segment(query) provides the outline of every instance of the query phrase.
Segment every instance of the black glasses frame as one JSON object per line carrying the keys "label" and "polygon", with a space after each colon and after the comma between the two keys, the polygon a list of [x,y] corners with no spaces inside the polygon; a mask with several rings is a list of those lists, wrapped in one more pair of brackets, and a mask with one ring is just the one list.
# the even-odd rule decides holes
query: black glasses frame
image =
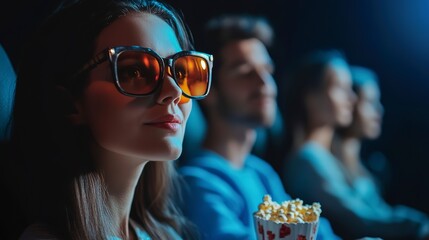
{"label": "black glasses frame", "polygon": [[[175,77],[174,74],[170,74],[177,86],[182,90],[182,94],[188,98],[193,99],[201,99],[207,96],[209,92],[211,84],[212,73],[213,63],[213,56],[210,54],[194,51],[182,51],[177,53],[170,57],[166,58],[161,57],[154,51],[152,49],[139,46],[118,46],[114,47],[107,48],[98,54],[87,63],[76,75],[79,75],[85,72],[90,71],[100,64],[108,60],[110,61],[112,71],[115,85],[119,92],[127,96],[138,97],[142,97],[150,95],[157,91],[158,88],[163,84],[165,71],[166,66],[170,68],[168,72],[175,73],[174,63],[178,58],[186,56],[194,56],[199,57],[203,59],[207,62],[208,68],[208,81],[207,88],[204,94],[200,96],[191,96],[185,93],[180,86]],[[119,82],[118,73],[117,62],[119,55],[126,51],[134,51],[147,53],[151,55],[157,59],[160,66],[160,79],[157,83],[153,90],[148,93],[142,94],[136,94],[130,93],[124,90],[121,86]]]}

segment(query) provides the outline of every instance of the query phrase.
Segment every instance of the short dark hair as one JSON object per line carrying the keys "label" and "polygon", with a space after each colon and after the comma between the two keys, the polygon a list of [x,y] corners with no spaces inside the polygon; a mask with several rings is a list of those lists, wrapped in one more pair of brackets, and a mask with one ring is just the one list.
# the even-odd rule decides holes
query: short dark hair
{"label": "short dark hair", "polygon": [[268,47],[272,45],[274,37],[274,32],[268,21],[265,17],[242,14],[240,15],[224,15],[214,18],[207,22],[205,29],[204,48],[209,52],[213,54],[215,53],[226,44],[232,41],[236,40],[253,38],[257,38]]}
{"label": "short dark hair", "polygon": [[216,62],[213,68],[213,82],[215,85],[216,79],[216,71],[222,63],[222,59],[220,57],[220,52],[224,46],[234,41],[255,38],[259,40],[269,49],[273,44],[274,38],[274,31],[267,18],[260,16],[244,14],[230,14],[228,15],[223,15],[210,19],[205,26],[204,33],[204,38],[202,47],[206,53],[207,52],[213,55]]}

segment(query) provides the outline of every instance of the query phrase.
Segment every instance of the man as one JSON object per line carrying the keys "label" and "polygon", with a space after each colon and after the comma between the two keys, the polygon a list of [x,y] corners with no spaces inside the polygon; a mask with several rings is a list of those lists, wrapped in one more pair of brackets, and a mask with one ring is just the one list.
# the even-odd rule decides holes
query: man
{"label": "man", "polygon": [[[275,201],[283,201],[291,199],[285,192],[280,179],[272,167],[265,161],[251,154],[252,148],[255,142],[257,128],[266,128],[271,126],[275,120],[277,108],[276,102],[277,92],[276,82],[273,77],[274,65],[267,48],[271,44],[273,37],[273,31],[265,19],[248,16],[223,16],[209,21],[205,38],[206,50],[214,55],[215,63],[213,74],[213,83],[209,95],[200,102],[202,111],[207,121],[207,130],[203,143],[201,151],[189,159],[185,159],[179,170],[185,181],[183,188],[183,211],[188,218],[195,223],[203,239],[256,239],[256,232],[254,228],[253,215],[265,194],[270,194]],[[323,220],[319,229],[320,235],[327,239],[336,239],[331,230],[329,225]]]}

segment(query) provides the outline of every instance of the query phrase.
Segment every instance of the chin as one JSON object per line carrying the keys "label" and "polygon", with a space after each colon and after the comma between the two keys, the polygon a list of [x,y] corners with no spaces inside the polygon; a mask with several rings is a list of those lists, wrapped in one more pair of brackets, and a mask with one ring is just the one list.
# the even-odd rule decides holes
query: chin
{"label": "chin", "polygon": [[265,127],[269,128],[269,127],[273,126],[274,122],[274,119],[267,119],[264,121],[263,122],[262,126]]}
{"label": "chin", "polygon": [[164,155],[162,155],[161,159],[158,160],[162,161],[168,161],[177,160],[180,156],[182,152],[182,151],[181,147],[180,149],[173,148],[175,149],[171,149]]}
{"label": "chin", "polygon": [[368,139],[373,140],[377,139],[380,136],[381,132],[382,131],[376,130],[371,130],[371,132],[367,132],[365,135],[367,136],[364,136]]}
{"label": "chin", "polygon": [[275,117],[275,113],[273,112],[262,112],[264,113],[256,114],[252,117],[248,119],[251,120],[248,122],[252,122],[255,127],[271,127],[274,123]]}
{"label": "chin", "polygon": [[170,146],[170,148],[165,152],[168,153],[168,159],[165,160],[175,160],[179,158],[182,152],[182,144],[178,145],[174,144],[175,145]]}
{"label": "chin", "polygon": [[148,159],[154,161],[170,161],[175,160],[179,158],[182,152],[182,147],[172,146],[170,144],[170,146],[159,148],[151,152],[148,152],[144,153],[145,157],[145,159]]}
{"label": "chin", "polygon": [[254,128],[268,128],[272,126],[274,121],[270,119],[261,118],[257,118],[257,119],[248,120],[247,122],[247,126]]}
{"label": "chin", "polygon": [[180,156],[180,154],[170,154],[168,155],[163,155],[153,156],[151,157],[151,161],[172,161],[177,160]]}
{"label": "chin", "polygon": [[171,156],[170,159],[171,160],[176,160],[180,157],[182,152],[180,148],[180,151],[179,151]]}
{"label": "chin", "polygon": [[337,122],[337,126],[342,127],[346,127],[350,125],[352,121],[352,119],[342,119],[338,121]]}
{"label": "chin", "polygon": [[348,126],[352,123],[353,119],[351,114],[344,114],[343,116],[339,117],[337,122],[340,127],[344,127]]}

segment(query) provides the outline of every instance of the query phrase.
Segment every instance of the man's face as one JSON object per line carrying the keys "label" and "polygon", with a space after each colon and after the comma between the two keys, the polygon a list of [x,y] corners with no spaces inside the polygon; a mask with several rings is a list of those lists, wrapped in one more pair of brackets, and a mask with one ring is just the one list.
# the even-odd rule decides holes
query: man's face
{"label": "man's face", "polygon": [[253,127],[263,127],[270,126],[273,122],[275,118],[276,106],[277,86],[273,77],[274,67],[272,60],[266,48],[262,42],[256,39],[248,39],[232,42],[225,46],[221,53],[222,64],[218,70],[217,88],[218,94],[217,104],[218,110],[227,121],[232,121],[241,124],[246,124]]}

